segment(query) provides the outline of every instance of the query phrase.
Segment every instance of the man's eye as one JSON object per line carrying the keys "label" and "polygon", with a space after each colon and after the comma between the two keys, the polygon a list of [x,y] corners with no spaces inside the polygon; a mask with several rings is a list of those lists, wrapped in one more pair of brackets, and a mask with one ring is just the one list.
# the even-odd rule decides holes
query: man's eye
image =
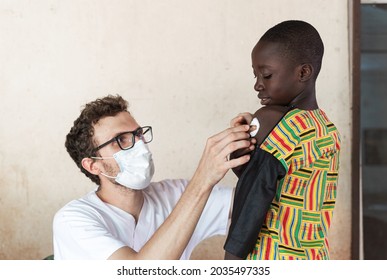
{"label": "man's eye", "polygon": [[129,137],[125,136],[127,135],[123,135],[121,136],[117,139],[120,144],[125,144],[129,142]]}
{"label": "man's eye", "polygon": [[272,74],[268,74],[270,75],[263,75],[263,78],[266,79],[270,79],[272,76]]}
{"label": "man's eye", "polygon": [[142,137],[145,132],[146,134],[147,130],[144,132],[143,128],[139,128],[141,129],[138,129],[136,134],[137,134],[138,137]]}

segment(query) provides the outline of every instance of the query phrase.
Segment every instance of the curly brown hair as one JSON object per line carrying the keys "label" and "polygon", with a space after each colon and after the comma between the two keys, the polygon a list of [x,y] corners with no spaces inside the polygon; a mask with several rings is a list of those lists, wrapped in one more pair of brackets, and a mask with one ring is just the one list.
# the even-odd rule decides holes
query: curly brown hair
{"label": "curly brown hair", "polygon": [[90,173],[82,167],[82,159],[96,155],[92,150],[97,146],[93,138],[94,134],[94,125],[102,118],[109,116],[114,116],[123,111],[127,111],[128,106],[128,102],[118,95],[114,96],[109,94],[108,96],[101,98],[86,104],[81,112],[80,116],[75,120],[73,126],[68,134],[67,133],[65,144],[67,151],[76,164],[85,175],[98,185],[100,185],[100,180],[98,176]]}

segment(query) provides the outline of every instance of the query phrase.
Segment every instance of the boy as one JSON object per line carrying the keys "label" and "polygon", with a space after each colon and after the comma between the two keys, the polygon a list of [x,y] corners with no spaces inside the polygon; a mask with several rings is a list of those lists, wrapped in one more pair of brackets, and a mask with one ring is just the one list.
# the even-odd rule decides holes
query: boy
{"label": "boy", "polygon": [[246,113],[233,121],[232,126],[244,122],[254,124],[256,130],[251,133],[257,140],[257,147],[248,164],[235,171],[239,178],[236,190],[231,224],[225,245],[226,259],[239,258],[246,259],[329,259],[329,248],[327,234],[331,223],[333,210],[335,204],[339,162],[340,138],[337,129],[318,106],[315,93],[315,82],[320,70],[324,49],[323,43],[316,29],[306,22],[293,20],[280,23],[268,30],[261,38],[252,51],[252,62],[256,83],[254,87],[263,106],[252,116]]}

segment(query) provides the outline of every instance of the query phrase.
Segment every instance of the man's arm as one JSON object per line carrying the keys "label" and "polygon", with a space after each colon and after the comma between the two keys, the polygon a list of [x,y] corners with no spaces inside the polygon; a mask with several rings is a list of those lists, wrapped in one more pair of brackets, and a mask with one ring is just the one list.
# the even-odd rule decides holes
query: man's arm
{"label": "man's arm", "polygon": [[186,247],[193,233],[202,213],[212,189],[225,175],[229,169],[245,164],[249,160],[250,156],[246,155],[229,160],[227,160],[229,154],[239,149],[252,149],[254,148],[249,139],[249,125],[242,125],[227,129],[209,138],[197,169],[183,194],[170,215],[139,252],[136,252],[132,249],[128,247],[123,247],[114,252],[108,259],[179,259]]}

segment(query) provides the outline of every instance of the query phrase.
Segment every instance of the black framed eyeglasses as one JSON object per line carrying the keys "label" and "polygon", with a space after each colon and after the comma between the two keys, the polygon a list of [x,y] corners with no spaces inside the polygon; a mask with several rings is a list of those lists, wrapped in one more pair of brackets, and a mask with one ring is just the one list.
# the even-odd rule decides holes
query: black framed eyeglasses
{"label": "black framed eyeglasses", "polygon": [[152,127],[150,126],[143,126],[145,127],[140,127],[133,131],[129,131],[121,133],[110,140],[104,143],[93,149],[93,153],[106,146],[111,143],[116,142],[120,148],[120,149],[125,150],[127,150],[133,147],[135,143],[135,137],[138,137],[146,143],[150,143],[153,139]]}

